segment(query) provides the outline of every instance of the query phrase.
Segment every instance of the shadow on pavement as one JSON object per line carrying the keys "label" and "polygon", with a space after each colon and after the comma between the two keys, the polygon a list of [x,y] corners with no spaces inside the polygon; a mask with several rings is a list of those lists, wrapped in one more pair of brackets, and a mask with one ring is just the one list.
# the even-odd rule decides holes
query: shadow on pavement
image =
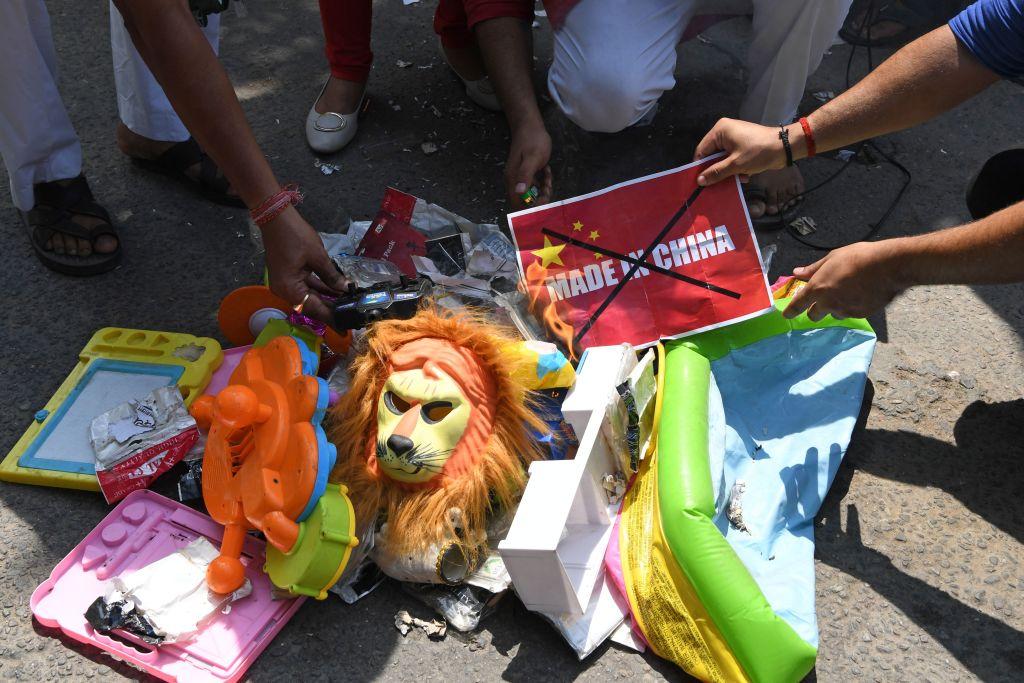
{"label": "shadow on pavement", "polygon": [[942,489],[956,498],[966,507],[1019,542],[1024,542],[1024,457],[1024,398],[1015,401],[991,404],[977,401],[968,406],[955,425],[954,432],[955,446],[910,432],[898,431],[868,430],[862,435],[853,463],[856,469],[884,478],[918,486],[930,486]]}
{"label": "shadow on pavement", "polygon": [[[871,589],[898,608],[982,680],[1008,680],[1012,673],[1024,670],[1024,636],[1013,627],[961,601],[941,589],[898,569],[887,554],[864,545],[861,538],[860,519],[856,506],[843,502],[856,470],[914,485],[940,488],[957,498],[963,505],[1020,542],[1024,537],[1024,463],[1019,446],[1024,438],[1024,399],[995,405],[977,402],[969,406],[955,425],[955,445],[908,432],[858,429],[852,446],[820,513],[825,523],[817,529],[817,557],[826,564],[868,584]],[[840,527],[840,508],[846,506],[846,531]]]}

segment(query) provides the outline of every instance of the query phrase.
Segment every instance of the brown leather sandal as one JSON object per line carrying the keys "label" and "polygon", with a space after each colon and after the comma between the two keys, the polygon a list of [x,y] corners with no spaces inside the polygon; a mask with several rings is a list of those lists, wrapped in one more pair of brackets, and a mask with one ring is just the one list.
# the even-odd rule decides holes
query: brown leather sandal
{"label": "brown leather sandal", "polygon": [[[63,180],[37,184],[34,189],[36,203],[34,208],[27,212],[21,212],[37,257],[48,268],[64,274],[78,276],[90,276],[110,271],[120,263],[122,252],[119,236],[111,223],[108,212],[96,202],[83,175],[69,181]],[[45,246],[56,234],[67,235],[87,241],[94,247],[90,255],[59,254]],[[117,240],[117,248],[108,254],[95,252],[96,239],[107,234]],[[84,226],[73,219],[77,216],[89,216],[103,221],[91,227]]]}

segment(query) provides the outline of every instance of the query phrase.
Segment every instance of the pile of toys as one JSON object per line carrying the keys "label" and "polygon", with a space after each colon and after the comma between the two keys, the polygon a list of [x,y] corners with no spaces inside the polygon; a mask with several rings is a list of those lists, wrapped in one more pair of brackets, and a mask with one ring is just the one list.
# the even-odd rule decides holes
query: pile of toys
{"label": "pile of toys", "polygon": [[[2,480],[102,491],[117,506],[53,571],[30,599],[37,620],[166,680],[238,680],[306,599],[356,601],[387,575],[437,611],[454,629],[471,631],[508,590],[551,623],[582,660],[609,638],[637,650],[650,649],[703,680],[799,680],[813,667],[817,643],[813,587],[813,518],[845,452],[861,400],[875,335],[863,320],[787,320],[777,311],[645,349],[622,344],[585,348],[577,361],[563,340],[543,338],[504,285],[468,273],[473,257],[487,262],[505,249],[493,231],[463,226],[455,234],[431,234],[396,263],[363,252],[336,257],[356,274],[353,287],[333,303],[330,325],[310,319],[260,285],[240,288],[224,298],[217,317],[229,349],[209,337],[109,328],[98,331],[83,350],[77,366],[0,466]],[[200,485],[205,514],[148,489],[174,466]],[[424,207],[395,208],[396,197],[375,226]],[[775,292],[781,308],[794,284]],[[483,282],[488,296],[474,295],[472,282]]]}

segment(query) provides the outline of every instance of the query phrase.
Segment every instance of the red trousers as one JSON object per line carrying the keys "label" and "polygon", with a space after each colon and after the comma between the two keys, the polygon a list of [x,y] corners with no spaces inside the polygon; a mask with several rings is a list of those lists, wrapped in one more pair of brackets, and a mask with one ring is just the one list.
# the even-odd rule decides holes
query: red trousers
{"label": "red trousers", "polygon": [[[367,80],[373,56],[370,47],[372,16],[372,0],[319,0],[326,45],[326,54],[333,77],[362,83]],[[439,0],[433,23],[434,30],[445,47],[462,48],[475,44],[472,29],[476,24],[490,19],[512,17],[530,21],[533,16],[533,0]]]}

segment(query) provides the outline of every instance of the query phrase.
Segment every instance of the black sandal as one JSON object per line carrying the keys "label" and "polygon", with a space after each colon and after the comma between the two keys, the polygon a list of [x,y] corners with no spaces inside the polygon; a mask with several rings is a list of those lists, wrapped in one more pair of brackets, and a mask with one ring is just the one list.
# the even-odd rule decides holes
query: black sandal
{"label": "black sandal", "polygon": [[[21,213],[29,232],[31,243],[39,260],[48,268],[67,275],[82,276],[96,275],[110,271],[120,263],[122,252],[119,235],[112,226],[108,212],[96,202],[83,175],[68,181],[56,181],[38,184],[34,186],[35,206],[31,211]],[[58,233],[89,241],[94,251],[88,256],[82,255],[60,254],[46,248],[46,243]],[[107,234],[117,240],[117,248],[109,253],[96,253],[95,248],[96,239]],[[74,221],[75,216],[88,216],[99,219],[103,222],[88,228]]]}
{"label": "black sandal", "polygon": [[[155,159],[147,159],[132,157],[133,161],[141,167],[181,182],[194,190],[206,199],[217,204],[230,207],[245,208],[245,204],[240,197],[228,193],[230,182],[221,173],[215,162],[200,147],[193,137],[173,145]],[[187,172],[197,164],[199,168],[199,178],[194,178]]]}
{"label": "black sandal", "polygon": [[[964,6],[970,3],[954,0],[855,0],[839,32],[840,37],[850,45],[865,47],[883,47],[901,45],[937,27],[952,17]],[[898,33],[884,37],[871,37],[871,29],[884,21],[900,24],[903,28]]]}

